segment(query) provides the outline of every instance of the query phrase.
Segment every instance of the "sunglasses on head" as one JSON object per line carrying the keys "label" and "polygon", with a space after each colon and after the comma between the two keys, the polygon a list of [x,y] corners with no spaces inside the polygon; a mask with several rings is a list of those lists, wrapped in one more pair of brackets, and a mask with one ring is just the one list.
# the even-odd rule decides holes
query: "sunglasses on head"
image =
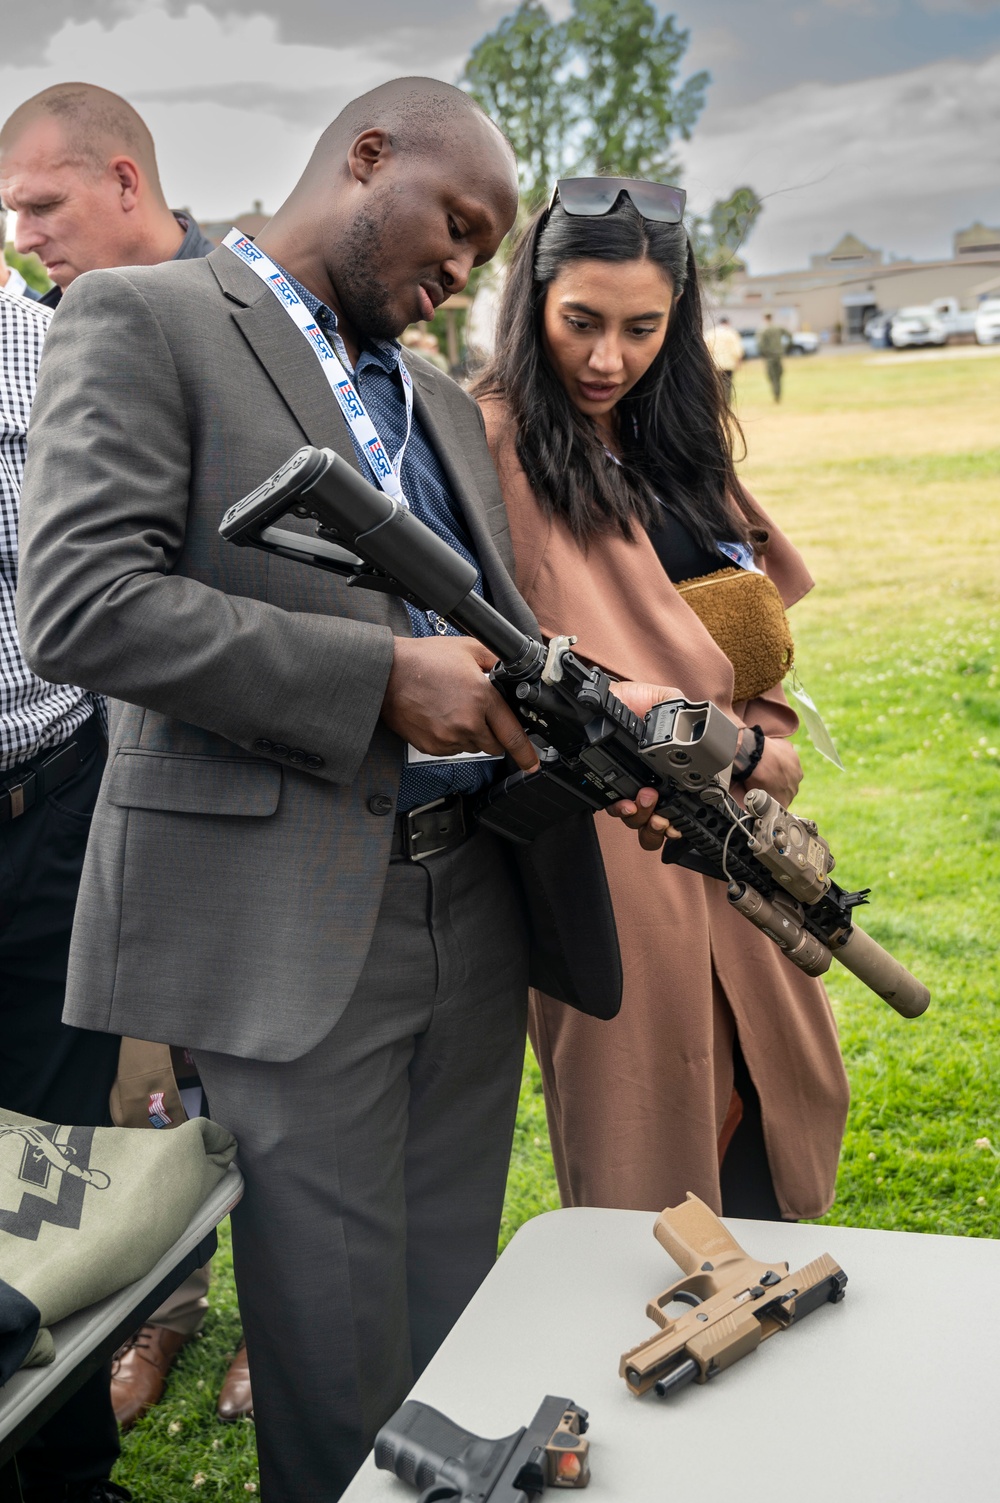
{"label": "sunglasses on head", "polygon": [[622,193],[626,194],[642,218],[668,223],[681,223],[686,201],[686,192],[680,188],[648,181],[614,177],[577,177],[557,180],[548,205],[550,211],[558,201],[565,212],[573,216],[598,217],[605,215],[613,209]]}

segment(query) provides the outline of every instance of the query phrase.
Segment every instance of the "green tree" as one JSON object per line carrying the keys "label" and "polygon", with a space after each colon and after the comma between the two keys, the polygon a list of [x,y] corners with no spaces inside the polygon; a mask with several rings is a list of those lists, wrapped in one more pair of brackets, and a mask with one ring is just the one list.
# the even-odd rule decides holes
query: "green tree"
{"label": "green tree", "polygon": [[36,291],[46,293],[53,285],[46,273],[42,263],[35,254],[22,255],[15,250],[12,243],[8,242],[4,249],[4,257],[8,265],[13,269],[20,271],[28,285]]}
{"label": "green tree", "polygon": [[557,24],[539,0],[525,0],[473,49],[461,82],[507,133],[519,159],[523,195],[530,209],[544,199],[555,178],[578,171],[658,178],[677,175],[678,167],[669,149],[676,135],[686,140],[703,106],[709,75],[701,71],[678,85],[680,66],[690,35],[670,16],[660,19],[649,0],[574,0],[570,18]]}
{"label": "green tree", "polygon": [[529,209],[536,208],[554,179],[567,169],[567,143],[573,117],[571,103],[561,83],[566,74],[568,47],[565,27],[553,23],[544,5],[535,0],[522,0],[521,5],[473,48],[461,80],[475,99],[505,131],[517,155],[522,193]]}
{"label": "green tree", "polygon": [[[661,18],[649,0],[574,0],[568,20],[556,24],[540,0],[525,0],[473,49],[461,82],[507,133],[518,157],[523,201],[529,211],[544,201],[556,177],[592,173],[677,181],[681,170],[671,148],[674,140],[688,140],[704,105],[710,75],[702,70],[681,81],[681,66],[691,35],[670,15]],[[762,207],[754,190],[743,185],[727,199],[717,201],[706,216],[690,215],[687,226],[702,270],[713,281],[724,282],[740,264],[737,254]]]}
{"label": "green tree", "polygon": [[707,216],[690,216],[688,223],[689,232],[701,270],[712,280],[721,283],[727,281],[742,264],[738,254],[764,206],[755,191],[747,185],[734,190],[728,199],[715,201]]}
{"label": "green tree", "polygon": [[687,140],[704,104],[709,74],[701,70],[678,87],[680,64],[690,40],[689,31],[679,28],[673,15],[659,19],[655,7],[646,0],[575,0],[566,28],[573,68],[572,93],[584,125],[579,147],[580,163],[597,172],[656,179],[676,177],[680,169],[669,148],[675,135]]}

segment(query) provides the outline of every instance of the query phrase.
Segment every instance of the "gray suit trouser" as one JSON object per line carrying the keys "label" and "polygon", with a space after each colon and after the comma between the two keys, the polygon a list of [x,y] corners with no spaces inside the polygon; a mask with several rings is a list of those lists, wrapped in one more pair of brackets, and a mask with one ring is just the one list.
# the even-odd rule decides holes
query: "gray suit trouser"
{"label": "gray suit trouser", "polygon": [[417,864],[392,860],[368,960],[347,1009],[319,1046],[292,1062],[270,1063],[199,1051],[195,1055],[214,1118],[235,1133],[247,1191],[233,1216],[234,1261],[253,1387],[262,1497],[270,1503],[334,1503],[361,1464],[381,1423],[395,1410],[494,1262],[523,1058],[527,988],[527,938],[520,893],[502,845],[482,830],[457,850]]}

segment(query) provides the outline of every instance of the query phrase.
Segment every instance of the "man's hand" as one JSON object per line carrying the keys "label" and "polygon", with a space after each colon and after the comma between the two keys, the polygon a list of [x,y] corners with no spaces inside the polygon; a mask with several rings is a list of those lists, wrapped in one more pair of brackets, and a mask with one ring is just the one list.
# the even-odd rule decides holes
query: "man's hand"
{"label": "man's hand", "polygon": [[784,807],[788,807],[796,795],[803,776],[803,771],[797,751],[790,741],[782,737],[766,737],[761,759],[745,784],[746,789],[761,787],[779,801]]}
{"label": "man's hand", "polygon": [[497,660],[494,654],[473,638],[436,636],[425,638],[395,637],[393,663],[382,705],[381,718],[394,732],[428,756],[450,756],[462,752],[486,752],[497,757],[509,752],[522,770],[529,772],[538,768],[538,754],[511,710],[486,676]]}
{"label": "man's hand", "polygon": [[[623,800],[608,807],[607,812],[611,817],[621,819],[625,825],[638,831],[639,843],[644,850],[656,851],[661,848],[665,839],[679,839],[683,836],[664,816],[654,813],[659,796],[653,788],[639,790],[636,800]],[[655,704],[671,699],[683,697],[679,690],[646,683],[621,682],[610,685],[612,692],[642,719]]]}

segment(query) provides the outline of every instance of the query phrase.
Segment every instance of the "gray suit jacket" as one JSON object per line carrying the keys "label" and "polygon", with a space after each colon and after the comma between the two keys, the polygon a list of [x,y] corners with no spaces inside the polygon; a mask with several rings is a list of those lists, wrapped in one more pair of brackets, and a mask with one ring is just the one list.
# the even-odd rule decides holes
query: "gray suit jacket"
{"label": "gray suit jacket", "polygon": [[[76,1025],[264,1059],[295,1059],[326,1035],[352,994],[367,952],[387,868],[403,745],[378,718],[397,635],[410,631],[402,604],[303,566],[223,542],[216,531],[225,508],[276,469],[304,441],[334,449],[355,465],[354,447],[316,359],[271,292],[231,253],[221,248],[206,259],[86,274],[72,285],[51,326],[41,367],[23,492],[18,620],[26,659],[42,677],[92,688],[116,699],[107,772],[96,809],[77,910],[65,1018]],[[620,964],[605,880],[589,815],[546,836],[521,864],[535,940],[534,981],[589,1011],[610,1015],[620,999]],[[411,363],[418,414],[452,482],[495,605],[526,631],[537,628],[514,586],[506,515],[476,405],[449,379],[418,358]],[[289,762],[289,750],[311,756],[313,773]]]}

